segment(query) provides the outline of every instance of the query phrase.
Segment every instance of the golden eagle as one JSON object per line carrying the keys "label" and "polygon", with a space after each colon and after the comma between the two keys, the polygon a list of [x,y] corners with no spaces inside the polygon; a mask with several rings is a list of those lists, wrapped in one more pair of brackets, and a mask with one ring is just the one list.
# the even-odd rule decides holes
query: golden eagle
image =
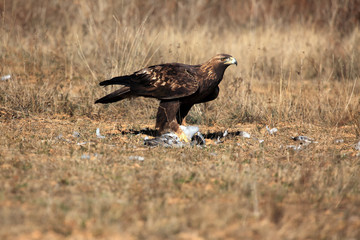
{"label": "golden eagle", "polygon": [[169,131],[173,131],[178,134],[181,140],[189,141],[179,127],[193,105],[210,101],[216,99],[219,93],[219,84],[223,77],[224,72],[228,66],[233,64],[237,65],[236,59],[228,54],[219,54],[202,64],[198,65],[189,65],[178,63],[170,63],[151,66],[137,71],[130,75],[115,77],[109,80],[100,82],[100,86],[115,85],[122,85],[123,87],[95,101],[95,103],[110,103],[137,96],[148,97],[159,99],[160,103],[157,114],[156,121],[156,128],[162,133]]}

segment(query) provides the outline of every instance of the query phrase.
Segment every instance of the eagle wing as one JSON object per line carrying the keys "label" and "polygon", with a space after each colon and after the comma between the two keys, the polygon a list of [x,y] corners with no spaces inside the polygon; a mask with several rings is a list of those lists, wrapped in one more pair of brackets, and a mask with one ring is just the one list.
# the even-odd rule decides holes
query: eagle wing
{"label": "eagle wing", "polygon": [[172,64],[165,64],[147,67],[139,71],[134,73],[136,77],[131,80],[130,87],[131,91],[139,96],[152,97],[163,100],[168,100],[185,97],[194,94],[198,90],[199,86],[199,82],[197,81],[198,67],[197,65],[189,65],[174,63]]}

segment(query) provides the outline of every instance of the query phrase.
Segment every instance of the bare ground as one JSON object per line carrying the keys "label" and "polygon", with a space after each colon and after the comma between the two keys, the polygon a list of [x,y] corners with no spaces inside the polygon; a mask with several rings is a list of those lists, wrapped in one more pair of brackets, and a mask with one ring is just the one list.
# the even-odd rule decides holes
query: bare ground
{"label": "bare ground", "polygon": [[[254,137],[249,139],[238,136],[229,136],[216,145],[214,140],[208,139],[207,147],[166,148],[162,147],[150,148],[143,146],[144,134],[133,135],[127,126],[120,126],[117,122],[55,116],[46,118],[32,117],[2,121],[1,125],[0,198],[1,239],[169,239],[239,239],[243,238],[262,239],[358,239],[360,235],[359,154],[354,148],[357,139],[350,127],[326,128],[310,124],[279,124],[276,135],[270,135],[264,127],[254,124],[239,125],[227,130],[231,133],[239,130],[246,131]],[[290,137],[304,134],[315,141],[297,151],[287,146],[291,145],[300,146]],[[223,128],[200,126],[202,133],[215,133]],[[97,138],[94,131],[99,126],[104,139]],[[80,132],[80,137],[73,136],[73,131]],[[145,160],[136,160],[139,155]]]}

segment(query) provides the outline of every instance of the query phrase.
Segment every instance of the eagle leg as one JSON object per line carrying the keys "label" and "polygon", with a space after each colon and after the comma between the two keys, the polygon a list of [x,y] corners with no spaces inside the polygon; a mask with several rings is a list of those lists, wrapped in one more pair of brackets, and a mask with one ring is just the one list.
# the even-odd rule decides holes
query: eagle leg
{"label": "eagle leg", "polygon": [[176,120],[176,115],[179,110],[180,106],[180,105],[179,101],[163,101],[163,99],[160,103],[157,114],[156,119],[156,128],[159,129],[160,134],[162,134],[170,130],[170,131],[177,132],[179,129],[179,125]]}
{"label": "eagle leg", "polygon": [[184,132],[179,128],[179,129],[176,133],[176,134],[179,138],[179,140],[187,143],[190,141]]}
{"label": "eagle leg", "polygon": [[176,116],[178,124],[180,124],[184,126],[186,125],[186,121],[185,120],[188,113],[193,105],[194,104],[186,104],[182,103],[181,105],[180,103],[180,108]]}
{"label": "eagle leg", "polygon": [[184,132],[182,131],[178,122],[177,115],[179,111],[180,107],[180,103],[178,100],[174,101],[165,101],[161,100],[160,103],[157,114],[156,121],[156,128],[159,129],[159,133],[162,134],[170,131],[174,132],[178,136],[180,140],[185,142],[189,142],[189,141]]}

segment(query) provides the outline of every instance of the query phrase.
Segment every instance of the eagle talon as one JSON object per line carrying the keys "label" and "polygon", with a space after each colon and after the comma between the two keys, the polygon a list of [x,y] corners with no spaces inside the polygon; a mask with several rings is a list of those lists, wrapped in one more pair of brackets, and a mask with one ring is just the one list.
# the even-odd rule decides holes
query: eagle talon
{"label": "eagle talon", "polygon": [[178,136],[180,141],[188,143],[189,141],[189,140],[185,133],[182,131],[180,132],[179,130],[176,135]]}

